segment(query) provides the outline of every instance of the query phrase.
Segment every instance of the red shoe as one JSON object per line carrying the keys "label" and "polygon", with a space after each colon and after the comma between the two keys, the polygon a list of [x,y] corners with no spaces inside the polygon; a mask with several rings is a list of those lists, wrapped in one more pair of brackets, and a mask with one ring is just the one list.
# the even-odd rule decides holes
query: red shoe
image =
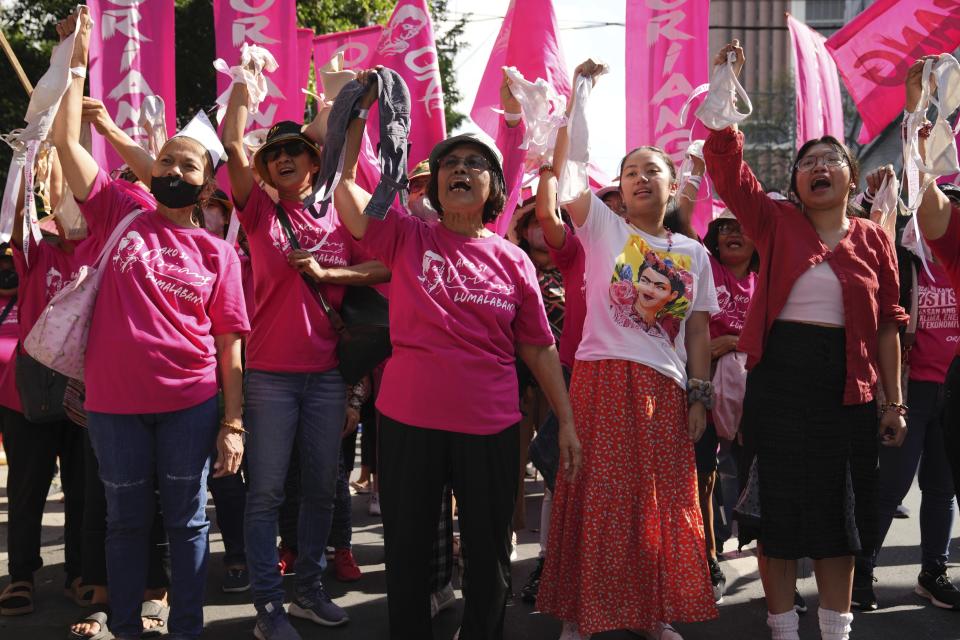
{"label": "red shoe", "polygon": [[337,579],[342,582],[351,582],[358,581],[362,575],[350,548],[340,548],[336,550],[334,560],[335,574]]}
{"label": "red shoe", "polygon": [[291,549],[281,546],[278,548],[279,555],[278,568],[282,576],[292,575],[296,574],[294,570],[297,558],[297,553]]}

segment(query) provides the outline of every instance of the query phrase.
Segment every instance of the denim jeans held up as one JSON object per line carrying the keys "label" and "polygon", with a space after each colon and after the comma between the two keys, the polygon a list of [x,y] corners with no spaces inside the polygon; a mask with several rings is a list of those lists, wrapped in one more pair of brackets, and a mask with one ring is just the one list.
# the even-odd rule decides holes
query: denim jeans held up
{"label": "denim jeans held up", "polygon": [[248,431],[246,447],[248,482],[245,522],[245,540],[248,566],[257,611],[262,614],[267,603],[283,603],[284,591],[278,568],[277,537],[279,510],[284,498],[284,486],[291,454],[295,443],[299,454],[301,489],[298,531],[298,557],[296,566],[297,592],[304,593],[321,584],[325,547],[331,526],[340,451],[340,439],[345,418],[346,388],[339,371],[332,370],[320,373],[286,373],[248,370],[245,375],[245,425]]}
{"label": "denim jeans held up", "polygon": [[118,639],[139,638],[142,630],[140,608],[147,577],[151,530],[156,507],[154,488],[158,487],[165,528],[169,542],[171,565],[169,629],[171,636],[194,639],[199,637],[203,624],[203,608],[208,554],[207,479],[218,428],[218,409],[216,396],[201,404],[181,410],[154,414],[126,415],[88,412],[88,425],[91,441],[99,463],[107,505],[107,569],[111,600],[111,630]]}

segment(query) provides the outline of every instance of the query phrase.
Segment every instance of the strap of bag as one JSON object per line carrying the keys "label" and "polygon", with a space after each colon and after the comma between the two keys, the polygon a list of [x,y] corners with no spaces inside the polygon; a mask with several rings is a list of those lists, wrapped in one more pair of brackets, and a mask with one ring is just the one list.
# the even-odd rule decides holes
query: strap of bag
{"label": "strap of bag", "polygon": [[17,301],[17,297],[15,294],[8,302],[0,314],[0,324],[1,326],[12,310]]}
{"label": "strap of bag", "polygon": [[[305,273],[300,273],[301,277],[311,291],[315,294],[322,309],[327,316],[336,332],[342,336],[346,332],[346,327],[338,311],[331,306],[323,295],[321,291],[318,283]],[[293,230],[286,212],[278,202],[275,206],[276,210],[276,214],[282,228],[292,248],[297,249],[301,248],[298,240]]]}
{"label": "strap of bag", "polygon": [[143,209],[138,209],[126,215],[114,229],[112,233],[104,244],[97,258],[92,267],[96,269],[100,268],[101,264],[105,257],[119,242],[120,238],[135,218],[143,212]]}

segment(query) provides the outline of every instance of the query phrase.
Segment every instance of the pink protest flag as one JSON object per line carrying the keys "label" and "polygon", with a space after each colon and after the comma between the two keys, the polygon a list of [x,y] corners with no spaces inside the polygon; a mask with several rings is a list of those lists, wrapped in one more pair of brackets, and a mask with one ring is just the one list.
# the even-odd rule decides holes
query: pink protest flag
{"label": "pink protest flag", "polygon": [[[176,107],[174,13],[174,0],[146,0],[132,5],[128,1],[88,0],[88,5],[93,23],[90,43],[89,62],[90,96],[101,100],[114,121],[136,141],[145,144],[149,136],[147,131],[139,125],[142,101],[148,96],[155,95],[162,97],[165,107],[164,114],[169,135],[176,129]],[[123,162],[101,136],[93,136],[92,151],[95,159],[104,169],[114,169]]]}
{"label": "pink protest flag", "polygon": [[956,0],[878,0],[828,39],[825,43],[863,120],[858,142],[864,144],[872,140],[897,118],[904,108],[904,83],[907,71],[915,60],[925,55],[954,51],[960,44],[960,3]]}
{"label": "pink protest flag", "polygon": [[[627,150],[643,145],[654,145],[664,150],[679,167],[693,135],[694,117],[682,123],[679,117],[683,105],[696,87],[709,81],[709,0],[675,0],[671,2],[652,2],[648,0],[626,0],[626,132]],[[702,229],[712,218],[712,207],[708,197],[696,205],[692,221],[695,228]],[[699,127],[697,137],[705,137],[706,131]]]}
{"label": "pink protest flag", "polygon": [[[399,0],[389,21],[382,31],[372,62],[392,69],[404,79],[411,95],[411,125],[408,160],[410,166],[427,157],[434,146],[446,137],[443,95],[433,28],[426,0]],[[367,127],[372,141],[377,142],[379,129],[374,122],[373,126]]]}
{"label": "pink protest flag", "polygon": [[844,125],[839,80],[835,63],[824,46],[825,38],[787,13],[787,23],[791,36],[794,54],[797,131],[796,141],[798,148],[808,140],[828,135],[844,142]]}
{"label": "pink protest flag", "polygon": [[[314,33],[313,29],[307,28],[297,28],[297,55],[299,63],[299,72],[298,81],[301,89],[307,89],[309,82],[311,61],[313,52],[313,43]],[[305,111],[306,103],[306,94],[302,91],[298,91],[298,96],[301,102],[301,113]]]}
{"label": "pink protest flag", "polygon": [[[239,64],[241,46],[245,43],[262,46],[273,55],[279,66],[276,72],[266,74],[268,93],[266,98],[259,106],[259,112],[250,114],[245,131],[270,127],[274,123],[281,120],[302,121],[304,116],[301,98],[300,74],[302,65],[298,56],[298,38],[290,34],[296,34],[296,8],[294,0],[278,0],[256,4],[241,0],[213,0],[216,54],[230,66]],[[217,73],[217,95],[226,91],[231,81],[227,74]]]}
{"label": "pink protest flag", "polygon": [[338,53],[344,53],[344,69],[357,70],[371,67],[373,58],[383,30],[382,26],[376,25],[355,30],[317,36],[313,40],[314,59],[317,66],[321,67],[334,57]]}
{"label": "pink protest flag", "polygon": [[532,82],[542,77],[558,94],[569,96],[571,91],[569,74],[562,52],[554,9],[551,0],[511,0],[479,86],[470,115],[478,127],[494,138],[497,134],[500,116],[492,110],[500,105],[499,90],[503,80],[502,66],[515,66],[527,80]]}

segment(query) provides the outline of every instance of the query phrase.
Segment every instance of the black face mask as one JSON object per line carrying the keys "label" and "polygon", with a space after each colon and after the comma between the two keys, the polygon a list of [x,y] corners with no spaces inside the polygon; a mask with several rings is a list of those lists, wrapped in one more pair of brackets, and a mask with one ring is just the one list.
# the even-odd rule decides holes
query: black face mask
{"label": "black face mask", "polygon": [[18,287],[18,275],[16,271],[12,269],[5,269],[0,272],[0,289],[14,289]]}
{"label": "black face mask", "polygon": [[175,176],[168,176],[158,177],[154,176],[151,181],[151,192],[159,203],[171,209],[179,209],[196,204],[204,185],[193,185]]}

